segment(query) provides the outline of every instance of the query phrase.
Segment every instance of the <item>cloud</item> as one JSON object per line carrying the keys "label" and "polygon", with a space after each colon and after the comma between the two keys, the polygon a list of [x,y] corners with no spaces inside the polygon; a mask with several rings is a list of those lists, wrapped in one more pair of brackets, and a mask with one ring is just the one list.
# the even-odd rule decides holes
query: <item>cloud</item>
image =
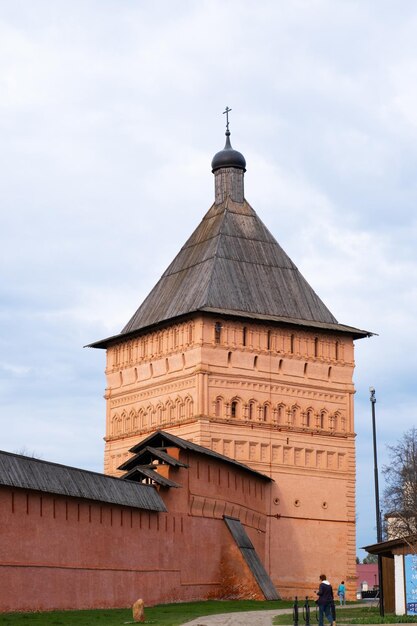
{"label": "cloud", "polygon": [[412,1],[402,2],[401,11],[388,3],[352,2],[295,0],[291,3],[207,0],[200,2],[80,2],[64,3],[41,0],[34,5],[15,0],[2,3],[0,22],[0,190],[1,320],[0,403],[6,449],[33,449],[44,458],[100,470],[102,462],[104,421],[104,353],[81,346],[120,331],[211,205],[214,197],[210,161],[224,143],[224,106],[231,106],[232,143],[247,159],[246,198],[339,321],[377,332],[379,337],[357,341],[355,378],[358,457],[358,529],[363,541],[372,541],[370,441],[368,386],[377,387],[378,435],[382,459],[385,445],[413,423],[415,406],[417,276],[416,164],[416,6]]}

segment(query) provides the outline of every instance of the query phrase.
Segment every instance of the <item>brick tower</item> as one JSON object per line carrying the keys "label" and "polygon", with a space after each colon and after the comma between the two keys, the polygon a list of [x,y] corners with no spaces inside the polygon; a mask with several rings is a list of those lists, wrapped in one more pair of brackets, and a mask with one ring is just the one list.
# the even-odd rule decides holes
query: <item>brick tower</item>
{"label": "brick tower", "polygon": [[215,181],[215,203],[120,334],[90,345],[107,350],[105,473],[119,475],[118,467],[130,456],[129,449],[156,429],[162,429],[238,460],[275,479],[269,510],[269,523],[264,564],[283,597],[313,595],[319,574],[325,571],[333,582],[347,581],[348,598],[355,595],[355,445],[353,401],[354,340],[371,334],[367,332],[338,323],[261,221],[244,196],[245,158],[230,145],[230,133],[227,127],[225,148],[214,156],[212,165]]}

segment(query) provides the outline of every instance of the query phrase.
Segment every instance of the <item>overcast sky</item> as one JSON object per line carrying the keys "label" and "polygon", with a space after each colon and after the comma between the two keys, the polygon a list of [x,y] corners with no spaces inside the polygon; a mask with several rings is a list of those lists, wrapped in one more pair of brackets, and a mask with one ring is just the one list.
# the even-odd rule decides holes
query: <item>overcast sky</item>
{"label": "overcast sky", "polygon": [[102,471],[105,406],[104,352],[82,346],[120,331],[212,204],[215,195],[210,159],[224,144],[224,107],[231,107],[232,145],[246,157],[245,196],[339,322],[377,332],[379,336],[357,342],[355,374],[358,488],[358,547],[376,541],[369,385],[376,387],[380,470],[387,461],[386,446],[415,424],[417,355],[416,311],[417,303],[416,199],[417,195],[417,6],[414,1],[270,0],[175,0],[0,0],[0,248],[1,260],[0,357],[1,449],[34,453],[44,459]]}

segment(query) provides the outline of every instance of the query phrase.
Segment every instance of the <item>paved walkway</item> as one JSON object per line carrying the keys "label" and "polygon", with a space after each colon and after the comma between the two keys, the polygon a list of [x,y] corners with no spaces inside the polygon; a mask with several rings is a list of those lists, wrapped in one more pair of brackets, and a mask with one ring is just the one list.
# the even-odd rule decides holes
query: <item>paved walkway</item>
{"label": "paved walkway", "polygon": [[292,614],[292,609],[275,609],[275,610],[239,612],[212,615],[198,618],[187,623],[182,626],[271,626],[274,617],[281,614]]}
{"label": "paved walkway", "polygon": [[[280,609],[260,611],[240,612],[213,615],[201,617],[188,622],[182,626],[271,626],[273,618],[278,615],[287,614],[292,614],[292,608]],[[311,607],[311,623],[317,626],[314,613],[315,608]],[[359,606],[369,606],[369,604],[349,605],[343,608],[356,608]],[[300,625],[304,623],[302,617],[302,607],[300,607]]]}

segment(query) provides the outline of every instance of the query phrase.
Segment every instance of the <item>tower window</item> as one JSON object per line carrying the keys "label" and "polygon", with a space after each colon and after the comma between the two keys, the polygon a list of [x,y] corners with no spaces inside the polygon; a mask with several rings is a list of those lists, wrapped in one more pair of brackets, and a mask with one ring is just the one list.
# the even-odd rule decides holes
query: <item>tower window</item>
{"label": "tower window", "polygon": [[247,344],[247,328],[245,327],[243,327],[242,338],[242,342],[243,346],[246,346]]}
{"label": "tower window", "polygon": [[215,342],[216,344],[220,344],[221,338],[221,332],[222,326],[220,322],[216,322],[215,325]]}
{"label": "tower window", "polygon": [[298,417],[298,408],[297,406],[293,406],[291,410],[291,422],[293,426],[295,426],[297,425]]}
{"label": "tower window", "polygon": [[315,338],[314,341],[314,356],[317,357],[318,357],[318,346],[319,348],[318,338]]}
{"label": "tower window", "polygon": [[271,332],[272,331],[268,330],[267,335],[267,350],[270,350],[271,348]]}
{"label": "tower window", "polygon": [[231,406],[231,417],[233,418],[237,417],[237,401],[232,401]]}
{"label": "tower window", "polygon": [[290,353],[293,354],[294,354],[294,350],[295,338],[293,334],[290,337]]}
{"label": "tower window", "polygon": [[253,420],[254,414],[254,404],[255,403],[251,402],[249,404],[249,415],[248,413],[249,420]]}

